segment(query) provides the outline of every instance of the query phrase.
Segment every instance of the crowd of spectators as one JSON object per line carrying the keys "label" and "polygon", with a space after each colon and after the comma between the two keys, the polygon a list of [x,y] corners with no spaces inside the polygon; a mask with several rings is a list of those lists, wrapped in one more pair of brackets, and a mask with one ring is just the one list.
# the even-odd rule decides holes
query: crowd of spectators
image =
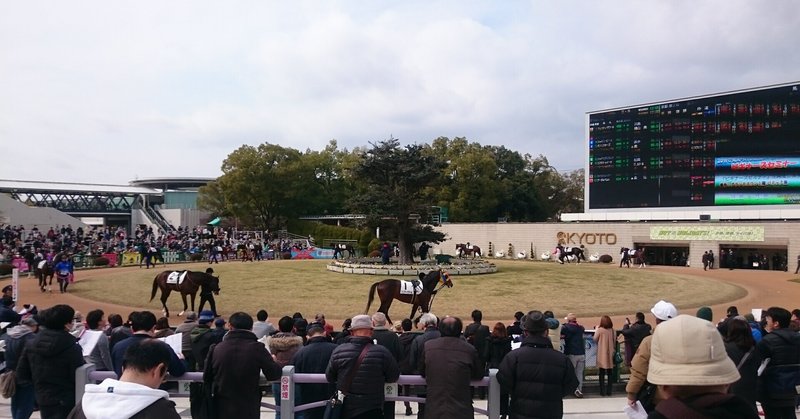
{"label": "crowd of spectators", "polygon": [[293,240],[277,236],[268,232],[244,232],[219,227],[197,226],[193,228],[180,226],[167,231],[139,225],[129,235],[124,227],[94,226],[87,229],[81,227],[73,228],[70,224],[40,230],[35,224],[29,231],[23,226],[0,225],[0,263],[9,263],[16,258],[23,258],[30,268],[38,259],[51,259],[57,254],[63,252],[67,254],[80,257],[113,253],[139,253],[143,262],[146,256],[154,261],[163,260],[164,252],[174,252],[183,256],[186,261],[194,255],[207,260],[215,251],[221,260],[245,257],[245,253],[256,260],[273,257],[276,253],[289,252],[293,249],[306,249],[311,243],[307,240]]}
{"label": "crowd of spectators", "polygon": [[[17,390],[11,400],[13,418],[28,418],[36,405],[43,418],[103,417],[102,389],[138,389],[149,396],[147,404],[121,390],[116,401],[131,399],[126,408],[171,413],[167,393],[158,390],[165,373],[178,378],[188,371],[203,371],[203,383],[192,384],[191,410],[193,417],[259,417],[261,396],[260,377],[276,381],[283,366],[294,365],[297,373],[326,374],[329,384],[304,384],[297,387],[296,404],[326,400],[339,391],[346,400],[343,418],[393,418],[395,405],[384,401],[383,383],[396,381],[401,373],[425,376],[428,386],[400,389],[401,394],[417,394],[431,402],[418,404],[417,417],[467,417],[475,396],[469,381],[485,376],[490,368],[497,368],[501,392],[500,417],[562,417],[565,396],[583,397],[585,330],[572,312],[559,322],[551,311],[518,312],[512,324],[483,325],[480,309],[471,313],[472,323],[464,327],[460,318],[448,316],[441,319],[431,313],[388,325],[384,313],[353,316],[336,333],[321,312],[307,321],[301,313],[282,317],[273,325],[266,310],[258,311],[255,321],[248,313],[236,312],[227,321],[210,311],[190,312],[177,327],[147,311],[131,313],[125,323],[120,315],[94,310],[83,316],[64,304],[39,311],[30,305],[15,313],[3,334],[6,368],[17,372]],[[616,362],[629,362],[631,375],[625,391],[632,409],[646,409],[651,417],[686,417],[687,411],[710,417],[758,418],[757,401],[768,419],[794,416],[796,403],[795,385],[800,377],[800,312],[774,307],[765,310],[760,321],[740,315],[732,306],[723,321],[713,325],[711,309],[703,306],[695,316],[680,315],[674,305],[661,300],[651,308],[657,327],[648,326],[642,313],[617,331],[607,315],[594,330],[602,396],[611,395],[611,370]],[[99,370],[113,370],[120,379],[87,386],[82,403],[75,407],[74,369],[89,361]],[[178,348],[147,346],[156,338],[165,338],[181,332]],[[630,357],[615,353],[615,339],[632,348]],[[302,418],[322,418],[324,407],[303,411]],[[277,406],[280,402],[280,385],[272,387]],[[406,415],[413,415],[412,405],[406,404]]]}

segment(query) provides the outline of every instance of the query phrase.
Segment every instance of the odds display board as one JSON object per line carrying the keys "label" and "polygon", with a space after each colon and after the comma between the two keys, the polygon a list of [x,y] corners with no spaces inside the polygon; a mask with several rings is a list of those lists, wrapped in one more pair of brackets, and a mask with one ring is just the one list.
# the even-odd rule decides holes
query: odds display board
{"label": "odds display board", "polygon": [[800,81],[789,84],[598,112],[588,113],[588,135],[587,210],[700,207],[721,207],[737,205],[785,205],[800,204]]}

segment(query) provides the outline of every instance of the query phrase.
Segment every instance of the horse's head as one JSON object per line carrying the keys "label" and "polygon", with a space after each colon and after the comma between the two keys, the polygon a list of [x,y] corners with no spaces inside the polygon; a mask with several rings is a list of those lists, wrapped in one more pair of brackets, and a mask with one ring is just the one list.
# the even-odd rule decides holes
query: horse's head
{"label": "horse's head", "polygon": [[444,270],[440,270],[438,271],[439,275],[439,283],[446,287],[451,288],[453,287],[453,284],[449,274]]}
{"label": "horse's head", "polygon": [[210,277],[208,281],[208,289],[214,293],[215,295],[219,295],[220,290],[219,283],[219,277],[211,275],[207,275]]}

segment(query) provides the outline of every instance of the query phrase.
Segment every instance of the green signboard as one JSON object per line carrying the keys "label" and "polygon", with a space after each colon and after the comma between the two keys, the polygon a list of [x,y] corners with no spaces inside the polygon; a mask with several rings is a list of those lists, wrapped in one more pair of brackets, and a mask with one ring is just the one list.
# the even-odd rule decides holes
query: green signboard
{"label": "green signboard", "polygon": [[650,227],[650,240],[690,240],[695,241],[699,240],[706,241],[735,241],[758,242],[764,241],[764,227],[760,226],[663,226],[661,227]]}

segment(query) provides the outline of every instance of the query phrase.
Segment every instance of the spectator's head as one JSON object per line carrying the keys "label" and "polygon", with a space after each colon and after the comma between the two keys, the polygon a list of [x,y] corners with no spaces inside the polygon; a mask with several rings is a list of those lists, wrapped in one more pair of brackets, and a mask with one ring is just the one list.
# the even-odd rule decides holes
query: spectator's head
{"label": "spectator's head", "polygon": [[307,336],[309,339],[315,337],[320,336],[324,336],[325,332],[324,328],[321,324],[317,323],[312,323],[307,330]]}
{"label": "spectator's head", "polygon": [[121,315],[117,314],[110,314],[108,317],[109,326],[112,328],[118,327],[123,325],[123,320]]}
{"label": "spectator's head", "polygon": [[696,317],[706,320],[710,322],[713,321],[713,312],[711,308],[706,306],[705,306],[698,309]]}
{"label": "spectator's head", "polygon": [[197,321],[197,313],[193,311],[187,311],[186,314],[186,322],[190,322]]}
{"label": "spectator's head", "polygon": [[214,324],[217,329],[224,329],[226,322],[224,318],[221,317],[214,320]]}
{"label": "spectator's head", "polygon": [[745,352],[749,351],[751,347],[755,346],[755,341],[752,335],[751,329],[745,318],[742,316],[737,316],[728,323],[727,334],[724,339],[727,342],[732,342]]}
{"label": "spectator's head", "polygon": [[296,320],[296,319],[300,319],[304,318],[302,314],[299,312],[295,312],[292,317],[292,318]]}
{"label": "spectator's head", "polygon": [[376,313],[372,315],[371,320],[372,318],[373,326],[376,327],[385,327],[387,319],[385,314],[381,312],[376,312]]}
{"label": "spectator's head", "polygon": [[207,324],[213,321],[214,319],[214,315],[213,311],[207,310],[203,310],[198,317],[198,324]]}
{"label": "spectator's head", "polygon": [[440,332],[443,337],[460,337],[463,329],[463,324],[460,318],[456,317],[446,316],[442,320],[439,328]]}
{"label": "spectator's head", "polygon": [[438,323],[438,318],[432,313],[423,313],[420,317],[420,324],[427,328],[428,327],[436,327]]}
{"label": "spectator's head", "polygon": [[38,331],[38,323],[35,317],[34,316],[30,316],[30,317],[25,318],[20,321],[20,325],[26,326],[34,332]]}
{"label": "spectator's head", "polygon": [[151,332],[154,328],[157,320],[155,316],[152,312],[148,311],[135,311],[130,314],[129,319],[131,323],[131,328],[134,333],[142,333],[146,332],[147,333]]}
{"label": "spectator's head", "polygon": [[163,330],[168,329],[170,328],[169,321],[167,317],[162,317],[157,319],[155,330]]}
{"label": "spectator's head", "polygon": [[136,342],[127,348],[124,354],[122,363],[123,371],[120,381],[129,382],[134,382],[145,385],[154,389],[159,387],[163,381],[167,373],[167,367],[170,361],[172,351],[166,343],[156,339],[144,339]]}
{"label": "spectator's head", "polygon": [[325,315],[322,313],[317,313],[315,316],[315,322],[320,324],[324,326],[326,324]]}
{"label": "spectator's head", "polygon": [[305,337],[307,333],[308,322],[306,319],[302,318],[295,318],[294,321],[294,325],[293,329],[295,334],[302,337]]}
{"label": "spectator's head", "polygon": [[565,318],[565,319],[568,323],[572,323],[577,322],[577,316],[573,313],[569,313]]}
{"label": "spectator's head", "polygon": [[743,316],[748,323],[752,323],[755,322],[755,319],[753,314],[751,313],[747,313]]}
{"label": "spectator's head", "polygon": [[[92,330],[101,329],[105,327],[104,314],[102,310],[96,309],[98,310],[93,310],[86,314],[86,323],[88,328]],[[76,318],[78,313],[76,312]]]}
{"label": "spectator's head", "polygon": [[793,321],[800,320],[800,309],[793,309],[791,313],[791,320]]}
{"label": "spectator's head", "polygon": [[412,320],[407,318],[402,320],[402,330],[405,332],[411,331],[411,330],[413,326],[413,322],[411,321]]}
{"label": "spectator's head", "polygon": [[555,318],[555,316],[553,312],[549,310],[543,312],[544,317],[548,319]]}
{"label": "spectator's head", "polygon": [[265,322],[268,318],[268,313],[267,311],[263,309],[258,311],[256,317],[258,321]]}
{"label": "spectator's head", "polygon": [[496,337],[503,338],[507,337],[507,331],[505,325],[501,322],[497,322],[494,326],[492,330],[491,334]]}
{"label": "spectator's head", "polygon": [[279,331],[285,333],[289,333],[293,331],[294,327],[294,319],[288,316],[284,316],[279,320],[278,325]]}
{"label": "spectator's head", "polygon": [[544,317],[543,313],[537,310],[533,310],[521,318],[521,324],[526,334],[532,336],[541,336],[547,333],[548,330],[545,317]]}
{"label": "spectator's head", "polygon": [[471,316],[474,322],[478,323],[482,321],[482,313],[481,311],[477,309],[472,311]]}
{"label": "spectator's head", "polygon": [[602,328],[609,329],[613,329],[613,323],[610,317],[606,315],[605,315],[601,317],[600,326]]}
{"label": "spectator's head", "polygon": [[663,300],[658,301],[651,310],[651,312],[656,318],[656,324],[663,322],[678,316],[678,312],[674,305],[670,303]]}
{"label": "spectator's head", "polygon": [[726,315],[728,316],[726,317],[734,317],[738,315],[738,308],[735,306],[731,306],[729,307],[728,307]]}
{"label": "spectator's head", "polygon": [[635,315],[636,321],[642,323],[645,321],[645,317],[644,313],[640,312],[637,312]]}
{"label": "spectator's head", "polygon": [[236,312],[230,316],[229,321],[229,327],[233,330],[244,330],[251,331],[254,323],[252,318],[249,314],[242,312]]}
{"label": "spectator's head", "polygon": [[402,321],[395,321],[393,325],[393,330],[397,333],[402,333],[403,331],[403,325]]}
{"label": "spectator's head", "polygon": [[694,394],[713,392],[726,393],[728,385],[739,380],[740,375],[735,365],[728,356],[721,336],[714,325],[709,322],[690,315],[680,315],[656,328],[651,343],[651,355],[647,380],[652,383],[659,385],[672,397],[684,397]]}
{"label": "spectator's head", "polygon": [[372,321],[371,317],[367,315],[357,315],[353,317],[352,316],[350,329],[353,336],[372,336],[372,329],[373,331]]}
{"label": "spectator's head", "polygon": [[517,311],[514,315],[514,317],[517,322],[521,322],[522,317],[526,314],[520,311]]}
{"label": "spectator's head", "polygon": [[75,312],[73,308],[68,305],[60,304],[44,310],[39,313],[39,324],[48,329],[55,330],[65,330],[65,328],[71,326]]}
{"label": "spectator's head", "polygon": [[764,314],[764,318],[766,322],[765,329],[768,333],[781,328],[788,328],[791,321],[791,313],[786,309],[779,307],[769,307]]}

